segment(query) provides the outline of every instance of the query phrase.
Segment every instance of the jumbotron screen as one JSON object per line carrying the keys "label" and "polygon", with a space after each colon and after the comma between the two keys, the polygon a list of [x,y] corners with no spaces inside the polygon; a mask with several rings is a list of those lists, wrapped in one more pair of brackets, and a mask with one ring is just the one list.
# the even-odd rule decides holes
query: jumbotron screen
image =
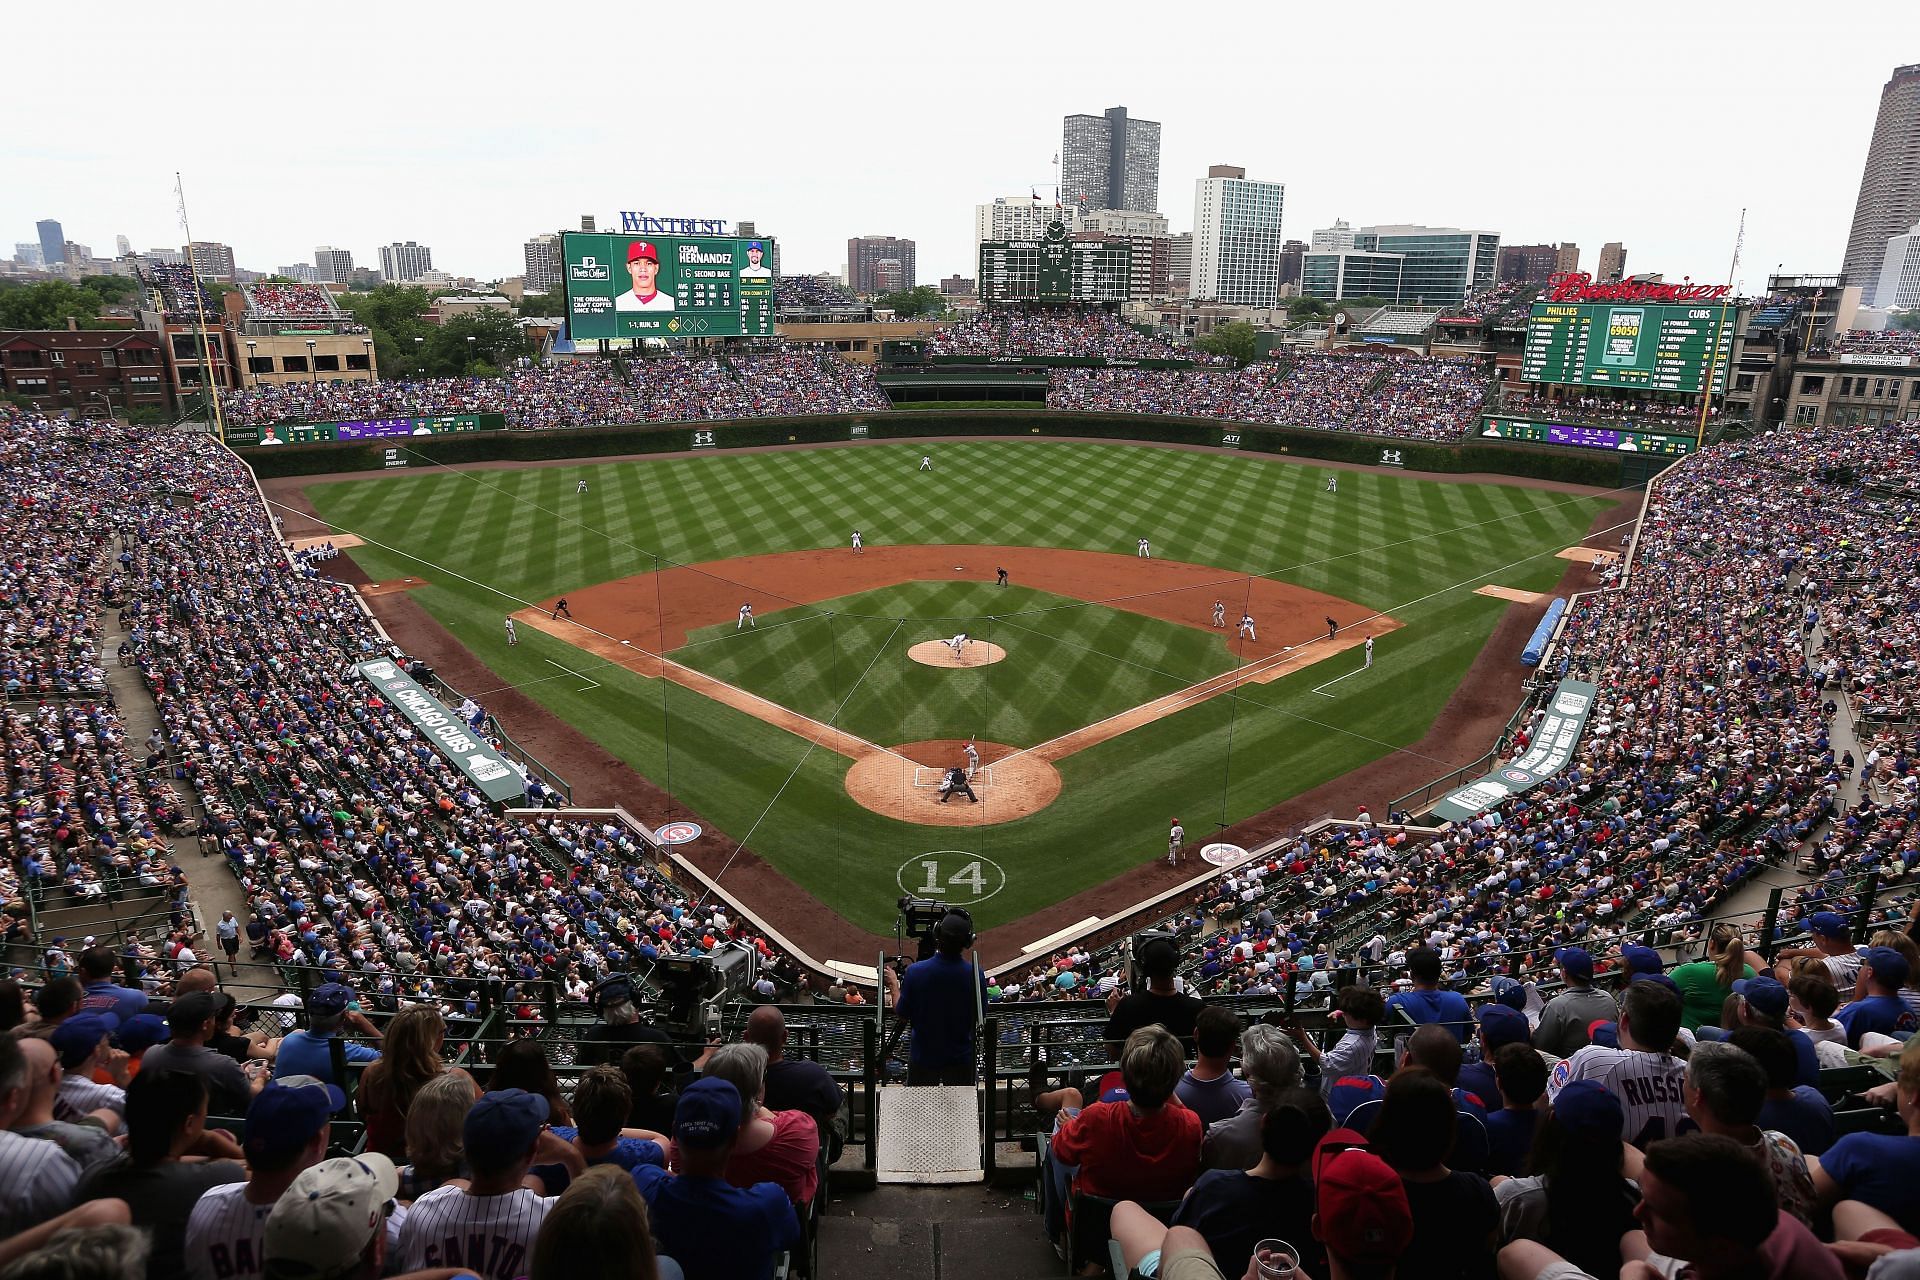
{"label": "jumbotron screen", "polygon": [[1713,393],[1724,393],[1730,356],[1731,326],[1722,332],[1720,307],[1632,303],[1534,303],[1522,354],[1521,379],[1528,381],[1694,394],[1704,389],[1717,335],[1720,349]]}
{"label": "jumbotron screen", "polygon": [[983,302],[1092,303],[1126,301],[1129,297],[1131,248],[1127,243],[1070,240],[1062,222],[1049,223],[1041,239],[981,242],[978,263],[979,296]]}
{"label": "jumbotron screen", "polygon": [[742,237],[566,233],[562,242],[570,336],[576,341],[600,339],[774,336],[774,281],[766,242]]}

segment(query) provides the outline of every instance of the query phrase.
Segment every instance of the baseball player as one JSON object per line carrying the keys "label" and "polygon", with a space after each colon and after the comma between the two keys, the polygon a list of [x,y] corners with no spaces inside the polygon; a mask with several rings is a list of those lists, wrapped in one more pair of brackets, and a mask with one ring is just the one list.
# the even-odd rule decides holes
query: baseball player
{"label": "baseball player", "polygon": [[1223,601],[1216,600],[1212,607],[1212,626],[1223,629],[1226,625],[1226,607]]}
{"label": "baseball player", "polygon": [[1003,567],[998,567],[996,585],[1000,587],[1005,587],[1009,585],[1009,575],[1007,570]]}
{"label": "baseball player", "polygon": [[939,803],[944,804],[955,794],[964,794],[971,802],[978,803],[978,797],[971,788],[965,769],[955,767],[948,770],[942,788]]}
{"label": "baseball player", "polygon": [[674,311],[676,304],[674,296],[658,290],[657,281],[660,267],[657,249],[653,243],[645,240],[636,240],[630,244],[627,256],[627,267],[632,280],[633,288],[615,297],[615,312],[643,312]]}
{"label": "baseball player", "polygon": [[923,455],[920,461],[919,471],[924,472],[930,472],[933,468],[931,457],[927,455]]}
{"label": "baseball player", "polygon": [[977,747],[971,739],[964,743],[963,749],[966,759],[966,777],[969,782],[980,765],[980,757]]}
{"label": "baseball player", "polygon": [[556,620],[561,614],[565,614],[572,621],[572,617],[567,599],[561,596],[558,600],[552,612],[551,617]]}
{"label": "baseball player", "polygon": [[850,538],[852,550],[856,553],[861,553],[863,550],[863,537],[861,531],[856,528],[851,533]]}
{"label": "baseball player", "polygon": [[1243,613],[1238,625],[1238,637],[1257,641],[1257,637],[1254,619],[1250,613]]}
{"label": "baseball player", "polygon": [[586,494],[588,491],[588,483],[586,479],[582,478],[578,480],[576,488],[576,494]]}
{"label": "baseball player", "polygon": [[1332,616],[1328,616],[1324,619],[1328,628],[1328,636],[1330,640],[1336,637],[1338,628],[1336,620]]}
{"label": "baseball player", "polygon": [[1184,829],[1178,818],[1174,817],[1171,821],[1167,861],[1169,865],[1177,865],[1179,852],[1185,838]]}
{"label": "baseball player", "polygon": [[750,626],[757,630],[757,622],[754,617],[752,606],[750,602],[744,602],[740,607],[736,627],[736,631],[744,627]]}
{"label": "baseball player", "polygon": [[1365,639],[1364,646],[1364,657],[1363,670],[1371,667],[1373,659],[1374,643],[1374,639],[1371,635]]}
{"label": "baseball player", "polygon": [[517,633],[514,620],[510,616],[504,619],[504,627],[507,640],[510,646],[517,645]]}
{"label": "baseball player", "polygon": [[956,659],[962,658],[963,650],[969,638],[966,632],[962,632],[954,636],[946,642],[951,649]]}
{"label": "baseball player", "polygon": [[1325,492],[1332,493],[1337,493],[1337,473],[1329,475]]}
{"label": "baseball player", "polygon": [[1150,558],[1150,539],[1143,537],[1138,540],[1137,556],[1140,558]]}

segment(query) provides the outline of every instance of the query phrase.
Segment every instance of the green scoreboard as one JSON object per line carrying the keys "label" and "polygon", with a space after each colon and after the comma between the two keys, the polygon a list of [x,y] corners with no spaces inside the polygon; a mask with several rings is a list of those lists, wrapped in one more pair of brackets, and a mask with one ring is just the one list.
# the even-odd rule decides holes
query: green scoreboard
{"label": "green scoreboard", "polygon": [[1525,338],[1520,375],[1524,381],[1694,394],[1704,390],[1718,344],[1718,366],[1712,392],[1724,393],[1731,348],[1731,326],[1722,327],[1720,307],[1633,303],[1535,303],[1532,308]]}
{"label": "green scoreboard", "polygon": [[562,244],[569,332],[573,340],[650,338],[769,337],[774,335],[774,281],[765,242],[741,237],[565,233]]}
{"label": "green scoreboard", "polygon": [[1071,240],[1062,222],[1050,222],[1039,239],[981,242],[978,259],[978,289],[982,302],[1092,303],[1126,301],[1130,295],[1131,245],[1123,241]]}

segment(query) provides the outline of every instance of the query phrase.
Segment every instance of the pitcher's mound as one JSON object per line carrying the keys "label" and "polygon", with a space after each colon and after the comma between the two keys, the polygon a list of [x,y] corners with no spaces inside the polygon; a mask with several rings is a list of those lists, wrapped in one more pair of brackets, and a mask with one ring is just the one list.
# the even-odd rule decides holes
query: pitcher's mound
{"label": "pitcher's mound", "polygon": [[966,765],[960,740],[931,740],[894,747],[891,752],[871,752],[851,765],[845,783],[849,796],[868,810],[899,821],[933,826],[984,826],[1013,821],[1039,811],[1059,797],[1062,777],[1052,764],[1007,745],[975,741],[982,760],[971,781],[978,803],[957,792],[943,805],[939,785],[947,768]]}
{"label": "pitcher's mound", "polygon": [[954,668],[969,668],[980,667],[1005,660],[1007,654],[1003,648],[993,643],[969,639],[958,656],[945,640],[924,641],[911,646],[907,655],[914,661],[931,667]]}

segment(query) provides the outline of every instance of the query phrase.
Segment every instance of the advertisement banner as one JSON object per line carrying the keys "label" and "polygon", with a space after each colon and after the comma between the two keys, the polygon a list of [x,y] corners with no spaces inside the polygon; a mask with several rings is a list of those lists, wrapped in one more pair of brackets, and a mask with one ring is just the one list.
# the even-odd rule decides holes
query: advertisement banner
{"label": "advertisement banner", "polygon": [[253,426],[230,425],[226,435],[227,444],[259,447],[339,441],[348,442],[375,439],[504,430],[505,416],[499,413],[468,414],[422,417],[398,417],[327,423],[282,423]]}
{"label": "advertisement banner", "polygon": [[1591,710],[1596,685],[1574,680],[1561,680],[1537,725],[1527,751],[1477,781],[1451,792],[1433,807],[1434,816],[1451,821],[1467,821],[1562,770],[1570,762]]}
{"label": "advertisement banner", "polygon": [[393,706],[490,801],[512,803],[524,798],[525,786],[520,774],[457,715],[425,691],[413,678],[386,659],[355,664],[355,670]]}

